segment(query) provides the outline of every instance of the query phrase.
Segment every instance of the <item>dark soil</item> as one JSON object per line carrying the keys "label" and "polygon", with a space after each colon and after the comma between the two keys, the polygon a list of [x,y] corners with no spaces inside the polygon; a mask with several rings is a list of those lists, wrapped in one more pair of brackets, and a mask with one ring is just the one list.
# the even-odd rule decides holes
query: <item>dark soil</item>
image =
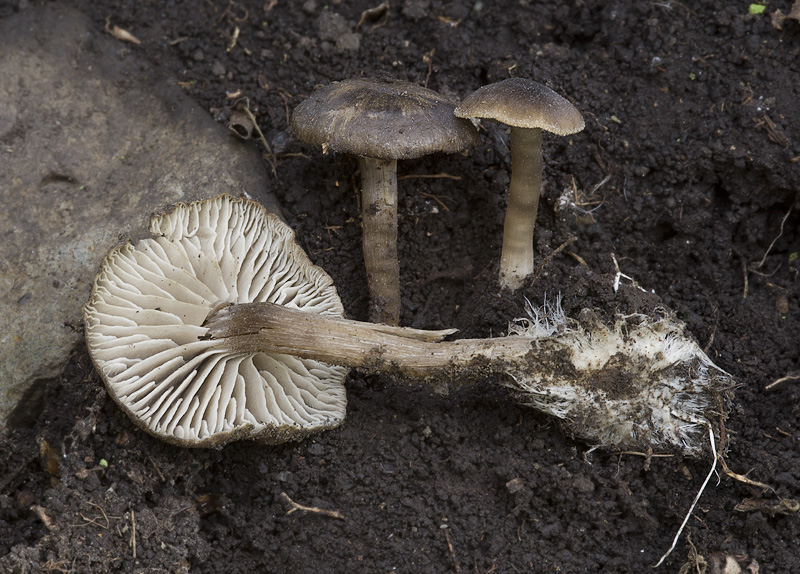
{"label": "dark soil", "polygon": [[[588,306],[608,315],[632,309],[629,283],[613,292],[614,254],[621,270],[654,295],[650,300],[672,308],[716,363],[737,378],[736,406],[727,424],[731,442],[725,460],[732,471],[775,488],[771,491],[726,476],[709,484],[664,572],[733,554],[767,572],[800,572],[798,515],[780,501],[800,496],[800,382],[795,377],[766,392],[765,385],[800,370],[800,208],[800,22],[771,17],[791,10],[790,0],[769,3],[763,15],[749,15],[747,2],[575,2],[394,0],[385,21],[362,23],[358,50],[348,34],[376,1],[100,2],[74,1],[102,29],[106,18],[142,39],[142,46],[119,43],[180,84],[204,108],[223,117],[236,92],[247,97],[278,157],[276,176],[267,175],[302,246],[335,280],[350,318],[367,319],[355,161],[295,143],[287,135],[287,114],[317,86],[349,77],[385,75],[415,82],[460,99],[483,84],[513,76],[534,78],[572,100],[586,117],[586,130],[569,138],[545,137],[545,195],[541,201],[535,243],[543,273],[519,295],[500,294],[496,277],[510,164],[505,130],[485,124],[484,145],[463,155],[432,156],[400,163],[400,242],[403,324],[422,328],[458,327],[463,336],[484,337],[505,332],[508,320],[523,314],[523,295],[536,304],[561,292],[568,315]],[[143,433],[111,402],[82,347],[61,377],[49,383],[40,416],[3,437],[0,470],[0,569],[16,572],[472,572],[646,572],[667,549],[710,466],[708,462],[595,451],[564,433],[555,420],[515,404],[510,396],[487,382],[446,396],[381,377],[350,376],[348,417],[342,427],[307,441],[275,447],[240,442],[218,451],[176,449]],[[340,511],[344,519],[300,512],[288,514],[281,492],[300,504]],[[15,12],[16,4],[0,3],[0,18]],[[576,240],[548,261],[546,256],[573,236]],[[575,205],[558,208],[564,189]]]}

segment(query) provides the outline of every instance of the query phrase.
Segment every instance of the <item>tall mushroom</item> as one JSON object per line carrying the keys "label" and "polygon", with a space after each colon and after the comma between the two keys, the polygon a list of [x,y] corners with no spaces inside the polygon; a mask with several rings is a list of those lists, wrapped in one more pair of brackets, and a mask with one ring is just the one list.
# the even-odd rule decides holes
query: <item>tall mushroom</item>
{"label": "tall mushroom", "polygon": [[549,88],[531,80],[520,78],[512,78],[481,87],[462,101],[455,111],[456,117],[489,119],[511,126],[510,148],[513,166],[509,188],[509,198],[504,226],[499,280],[502,287],[514,290],[519,289],[527,277],[534,272],[533,234],[542,184],[542,130],[561,135],[569,135],[581,131],[584,127],[584,120],[579,111],[567,100]]}
{"label": "tall mushroom", "polygon": [[410,159],[437,152],[457,152],[480,142],[479,136],[470,122],[457,118],[453,114],[455,103],[433,91],[408,82],[373,79],[349,79],[320,88],[294,110],[291,121],[292,129],[298,138],[306,143],[322,146],[323,153],[330,151],[352,154],[358,157],[362,181],[363,252],[371,300],[370,317],[371,321],[395,325],[399,324],[401,310],[397,245],[397,187],[396,162],[400,159]]}
{"label": "tall mushroom", "polygon": [[216,446],[241,438],[256,438],[273,444],[303,437],[311,433],[337,426],[345,416],[346,394],[343,382],[348,369],[286,354],[259,351],[231,352],[209,337],[203,321],[218,308],[237,302],[268,302],[322,315],[341,316],[344,311],[330,276],[311,262],[295,241],[292,229],[255,202],[223,196],[178,207],[171,212],[151,218],[150,230],[154,237],[113,249],[107,256],[84,310],[88,350],[113,399],[146,431],[165,440],[187,446]]}

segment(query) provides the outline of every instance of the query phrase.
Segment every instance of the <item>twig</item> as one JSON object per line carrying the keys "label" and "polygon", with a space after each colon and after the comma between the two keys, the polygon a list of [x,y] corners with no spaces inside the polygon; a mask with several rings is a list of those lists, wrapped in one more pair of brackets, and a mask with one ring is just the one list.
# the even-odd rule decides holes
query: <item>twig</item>
{"label": "twig", "polygon": [[[747,476],[736,473],[730,470],[724,459],[720,457],[723,473],[732,478],[747,485],[763,489],[764,492],[773,492],[780,502],[779,508],[781,512],[798,512],[800,506],[796,500],[792,499],[785,499],[779,495],[775,489],[769,485],[749,478]],[[735,509],[741,511],[748,510],[747,506],[741,506],[745,503],[740,503]]]}
{"label": "twig", "polygon": [[687,558],[688,561],[681,570],[682,573],[684,567],[694,565],[696,572],[699,574],[706,572],[707,563],[703,556],[698,553],[696,547],[691,539],[691,530],[687,534],[687,543],[690,548]]}
{"label": "twig", "polygon": [[749,287],[748,271],[748,267],[745,259],[743,255],[737,251],[734,251],[739,255],[742,269],[744,286],[743,287],[743,293],[742,298],[743,300],[747,298]]}
{"label": "twig", "polygon": [[645,458],[643,466],[643,470],[646,472],[650,470],[651,463],[653,458],[666,458],[675,456],[670,454],[661,454],[653,453],[652,449],[648,449],[648,452],[628,451],[623,451],[613,454],[622,455],[628,455],[641,456]]}
{"label": "twig", "polygon": [[712,332],[706,344],[703,349],[703,352],[707,354],[709,350],[713,344],[717,330],[718,326],[718,310],[717,306],[712,303],[714,323]]}
{"label": "twig", "polygon": [[233,31],[231,39],[226,49],[226,52],[230,53],[235,47],[237,43],[240,32],[240,28],[236,25]]}
{"label": "twig", "polygon": [[[759,262],[753,266],[749,266],[744,262],[744,258],[740,255],[742,258],[742,262],[744,277],[744,286],[743,299],[746,299],[748,292],[748,275],[751,271],[754,273],[764,265],[769,254],[778,240],[782,237],[785,224],[790,214],[800,199],[800,193],[795,196],[794,200],[781,221],[779,233],[772,241]],[[776,269],[772,274],[778,271]]]}
{"label": "twig", "polygon": [[446,528],[441,528],[444,533],[450,554],[454,567],[456,573],[459,574],[461,573],[461,568],[459,563],[455,554],[454,548],[449,536],[448,529]]}
{"label": "twig", "polygon": [[280,88],[276,88],[276,92],[282,100],[284,105],[285,119],[288,128],[291,124],[289,108],[289,100],[293,97],[290,93]]}
{"label": "twig", "polygon": [[156,463],[150,455],[146,455],[151,463],[162,481],[165,481],[165,478],[161,471]]}
{"label": "twig", "polygon": [[132,528],[131,539],[130,543],[132,547],[132,555],[134,560],[136,560],[137,556],[136,530],[135,511],[131,509],[131,516]]}
{"label": "twig", "polygon": [[766,484],[751,479],[746,476],[731,471],[724,459],[721,459],[723,473],[731,478],[748,485],[763,489],[765,491],[770,491],[778,495],[774,488]]}
{"label": "twig", "polygon": [[450,211],[449,207],[438,197],[436,195],[420,191],[418,193],[422,196],[427,198],[432,199],[438,203],[444,210],[445,211]]}
{"label": "twig", "polygon": [[567,252],[567,256],[568,255],[574,258],[578,263],[584,267],[588,268],[589,267],[585,260],[579,255],[577,253],[571,252]]}
{"label": "twig", "polygon": [[774,381],[765,387],[765,390],[771,390],[778,385],[784,382],[800,380],[800,371],[795,371],[789,373],[785,376],[778,379]]}
{"label": "twig", "polygon": [[52,518],[48,515],[46,509],[43,507],[38,505],[34,505],[29,508],[31,509],[42,522],[46,527],[49,531],[57,531],[59,528],[54,522]]}
{"label": "twig", "polygon": [[539,278],[545,267],[549,262],[552,258],[564,249],[569,245],[578,239],[575,237],[571,237],[554,250],[543,259],[533,276],[531,283],[534,283]]}
{"label": "twig", "polygon": [[[259,137],[259,139],[264,146],[266,151],[265,156],[272,169],[273,176],[277,176],[276,169],[276,162],[275,155],[272,151],[265,137],[259,127],[256,119],[249,108],[249,98],[243,98],[235,103],[235,107],[244,113],[251,121],[255,130]],[[244,101],[243,105],[239,104]]]}
{"label": "twig", "polygon": [[797,200],[800,195],[800,193],[794,197],[794,200],[790,206],[788,210],[781,220],[781,227],[776,238],[772,240],[772,243],[770,243],[764,256],[753,269],[757,269],[762,266],[767,259],[767,256],[772,249],[775,245],[775,242],[783,236],[783,226],[786,225],[786,220],[789,219],[789,215],[797,204]]}
{"label": "twig", "polygon": [[670,458],[675,456],[674,454],[656,453],[647,453],[635,451],[622,451],[613,453],[611,454],[615,455],[627,455],[640,456],[648,458]]}
{"label": "twig", "polygon": [[631,281],[631,285],[641,291],[646,293],[647,291],[639,285],[632,277],[622,273],[620,270],[618,263],[614,254],[612,252],[611,256],[615,269],[615,277],[613,285],[613,289],[615,293],[618,291],[621,278],[625,278]]}
{"label": "twig", "polygon": [[92,518],[88,518],[82,514],[80,514],[81,518],[87,522],[83,525],[93,524],[102,528],[108,530],[110,524],[110,520],[102,506],[99,505],[90,501],[87,501],[88,504],[97,508],[102,514],[102,518],[106,521],[104,526],[100,521],[99,523],[100,517]]}
{"label": "twig", "polygon": [[295,502],[283,491],[280,495],[281,499],[290,505],[290,509],[285,513],[288,515],[298,510],[304,512],[319,514],[333,518],[344,520],[345,517],[338,511],[334,510],[329,510],[316,507],[305,506]]}

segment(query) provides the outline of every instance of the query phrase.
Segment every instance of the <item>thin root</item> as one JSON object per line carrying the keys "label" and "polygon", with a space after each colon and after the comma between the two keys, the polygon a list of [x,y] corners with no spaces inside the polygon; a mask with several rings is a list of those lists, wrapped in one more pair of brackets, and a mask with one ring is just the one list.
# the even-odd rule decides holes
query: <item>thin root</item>
{"label": "thin root", "polygon": [[718,458],[718,455],[712,426],[709,424],[708,426],[711,450],[713,455],[713,461],[712,466],[708,474],[696,496],[679,529],[674,538],[671,546],[667,551],[654,566],[654,568],[659,567],[675,548],[679,539],[701,496],[715,471]]}
{"label": "thin root", "polygon": [[800,380],[800,371],[794,371],[789,373],[785,376],[778,379],[769,384],[765,388],[765,390],[771,390],[781,383],[785,382],[796,381]]}
{"label": "thin root", "polygon": [[333,518],[344,520],[344,516],[339,511],[323,509],[316,507],[305,506],[295,502],[283,491],[280,496],[290,507],[286,514],[289,515],[296,511],[300,511],[310,513],[319,514]]}

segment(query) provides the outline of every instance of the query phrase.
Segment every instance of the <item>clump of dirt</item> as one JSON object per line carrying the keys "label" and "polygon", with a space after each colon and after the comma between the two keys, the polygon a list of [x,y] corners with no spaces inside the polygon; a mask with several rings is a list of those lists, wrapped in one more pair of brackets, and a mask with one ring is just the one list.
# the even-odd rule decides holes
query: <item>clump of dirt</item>
{"label": "clump of dirt", "polygon": [[[800,538],[794,499],[800,490],[800,454],[797,447],[800,383],[792,378],[765,392],[768,383],[797,372],[800,335],[799,231],[800,155],[800,22],[770,16],[791,11],[789,0],[769,4],[763,14],[749,14],[746,4],[585,2],[555,6],[548,3],[415,0],[392,3],[385,14],[357,25],[363,13],[379,2],[214,2],[158,4],[70,0],[103,27],[107,18],[143,41],[136,49],[156,72],[171,76],[204,108],[222,115],[235,99],[246,95],[277,158],[276,174],[265,173],[304,249],[334,278],[350,318],[367,319],[367,287],[363,269],[356,162],[295,143],[287,130],[290,111],[318,85],[349,77],[388,75],[461,98],[481,85],[512,76],[542,81],[575,103],[586,119],[586,130],[569,138],[545,137],[545,185],[534,242],[542,273],[519,294],[499,293],[497,275],[510,162],[504,127],[483,125],[483,145],[464,154],[431,156],[400,163],[399,240],[404,325],[422,328],[458,327],[462,336],[483,337],[506,332],[508,320],[524,314],[524,296],[536,303],[560,293],[568,315],[588,306],[606,317],[665,305],[674,311],[717,364],[737,379],[736,407],[727,424],[729,468],[775,490],[723,477],[707,489],[689,525],[694,550],[682,539],[666,566],[668,572],[716,553],[743,554],[769,572],[800,571],[793,540]],[[300,443],[274,447],[242,442],[219,451],[181,450],[142,434],[106,396],[85,352],[79,348],[63,375],[47,384],[41,415],[27,428],[12,428],[4,438],[0,466],[0,570],[19,571],[344,572],[645,571],[668,547],[709,465],[651,453],[600,453],[566,435],[555,420],[515,404],[507,392],[486,383],[446,396],[377,376],[350,376],[348,418],[341,428]],[[338,510],[344,519],[289,509],[281,493],[306,506]],[[617,271],[634,280],[648,292],[612,288]]]}

